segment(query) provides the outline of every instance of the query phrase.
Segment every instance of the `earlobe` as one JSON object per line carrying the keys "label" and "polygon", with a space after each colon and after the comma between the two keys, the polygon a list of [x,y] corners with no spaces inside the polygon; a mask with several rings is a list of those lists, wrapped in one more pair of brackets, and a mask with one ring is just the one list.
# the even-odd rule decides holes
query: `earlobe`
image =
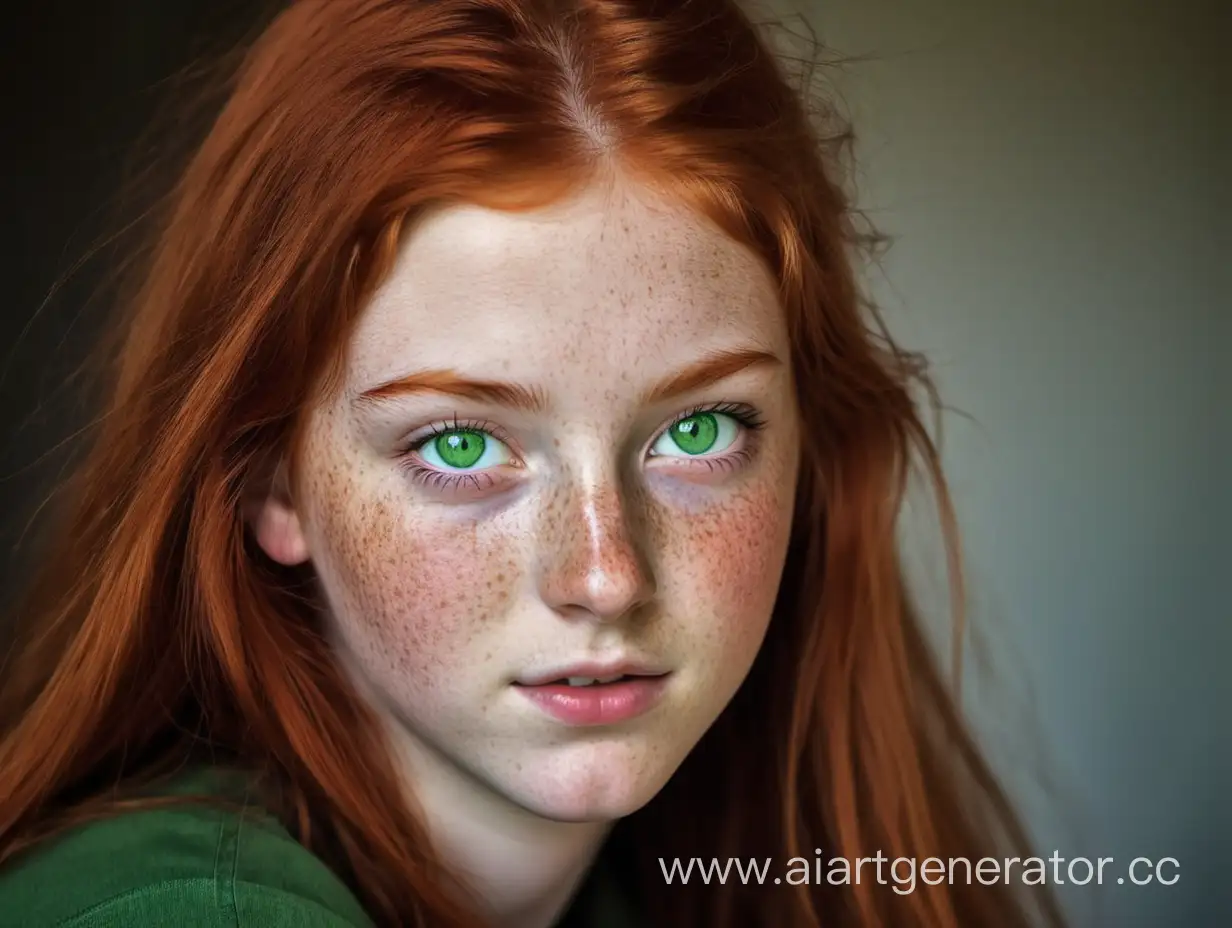
{"label": "earlobe", "polygon": [[281,465],[277,470],[269,491],[261,498],[252,501],[248,509],[247,518],[255,539],[263,551],[274,561],[285,566],[295,566],[309,559],[309,551],[303,525],[288,491],[285,470]]}
{"label": "earlobe", "polygon": [[301,522],[295,510],[285,501],[270,496],[256,505],[251,524],[255,539],[264,552],[276,562],[288,566],[301,564],[308,559],[309,553]]}

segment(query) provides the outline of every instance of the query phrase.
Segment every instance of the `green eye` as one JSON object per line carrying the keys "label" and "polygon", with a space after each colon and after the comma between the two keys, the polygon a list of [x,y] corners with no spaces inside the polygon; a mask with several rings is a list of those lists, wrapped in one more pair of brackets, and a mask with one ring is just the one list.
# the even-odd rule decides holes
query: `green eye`
{"label": "green eye", "polygon": [[504,444],[487,433],[473,429],[454,429],[438,434],[419,449],[420,456],[432,467],[443,471],[481,469],[505,463],[509,460],[508,450]]}
{"label": "green eye", "polygon": [[720,413],[703,412],[691,415],[677,421],[661,434],[651,449],[652,454],[658,456],[693,457],[726,450],[737,440],[739,432],[739,424],[733,417]]}

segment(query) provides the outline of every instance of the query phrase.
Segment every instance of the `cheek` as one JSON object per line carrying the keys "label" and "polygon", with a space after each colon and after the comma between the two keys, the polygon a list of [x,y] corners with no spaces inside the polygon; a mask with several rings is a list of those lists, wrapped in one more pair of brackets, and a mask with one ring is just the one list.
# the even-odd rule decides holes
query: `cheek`
{"label": "cheek", "polygon": [[738,493],[684,522],[674,519],[661,568],[671,576],[671,585],[679,600],[668,609],[691,618],[700,634],[716,649],[733,652],[755,651],[762,641],[779,588],[790,528],[791,507],[781,488],[767,482]]}
{"label": "cheek", "polygon": [[760,630],[768,619],[779,589],[790,524],[790,515],[773,489],[767,489],[743,496],[716,518],[704,551],[709,585],[726,605],[726,610],[736,621],[755,625]]}
{"label": "cheek", "polygon": [[314,521],[313,558],[330,604],[335,632],[369,675],[387,679],[383,686],[419,692],[448,683],[458,666],[476,666],[490,657],[485,652],[485,633],[511,607],[518,573],[507,546],[485,541],[474,525],[448,522],[427,511],[418,511],[399,497],[396,489],[366,487],[364,479],[334,477],[321,482]]}

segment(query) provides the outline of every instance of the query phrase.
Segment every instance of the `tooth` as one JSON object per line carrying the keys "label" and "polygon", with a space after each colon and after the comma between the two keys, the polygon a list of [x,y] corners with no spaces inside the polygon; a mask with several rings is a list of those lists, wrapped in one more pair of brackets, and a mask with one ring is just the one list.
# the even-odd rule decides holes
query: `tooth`
{"label": "tooth", "polygon": [[583,677],[570,677],[566,679],[569,686],[587,686],[596,682],[595,678]]}
{"label": "tooth", "polygon": [[598,678],[597,682],[601,684],[611,683],[617,681],[622,678],[623,675],[615,675],[610,677]]}

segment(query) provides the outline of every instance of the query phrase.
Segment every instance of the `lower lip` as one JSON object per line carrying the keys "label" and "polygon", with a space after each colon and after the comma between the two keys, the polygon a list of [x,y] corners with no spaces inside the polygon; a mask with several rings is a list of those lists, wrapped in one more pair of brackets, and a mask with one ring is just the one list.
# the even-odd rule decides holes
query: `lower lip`
{"label": "lower lip", "polygon": [[665,690],[667,675],[630,678],[611,683],[586,686],[571,686],[557,683],[533,686],[515,685],[516,689],[545,713],[567,724],[583,726],[598,726],[623,722],[644,714],[656,705]]}

